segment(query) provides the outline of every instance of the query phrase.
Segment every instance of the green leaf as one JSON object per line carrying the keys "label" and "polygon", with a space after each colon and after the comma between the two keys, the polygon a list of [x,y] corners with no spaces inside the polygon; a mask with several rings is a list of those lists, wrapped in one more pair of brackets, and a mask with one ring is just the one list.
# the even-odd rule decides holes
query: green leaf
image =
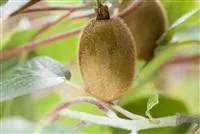
{"label": "green leaf", "polygon": [[5,118],[11,116],[21,116],[25,118],[30,120],[34,120],[35,118],[35,109],[36,111],[34,104],[33,105],[33,100],[31,95],[24,95],[26,96],[21,96],[11,100],[0,102],[0,109],[2,109],[0,113],[0,118]]}
{"label": "green leaf", "polygon": [[9,1],[7,0],[0,0],[0,6],[6,5],[5,4]]}
{"label": "green leaf", "polygon": [[200,12],[200,7],[199,9],[195,9],[190,12],[189,12],[180,18],[169,27],[169,28],[161,37],[157,42],[157,43],[159,46],[162,45],[166,45],[173,37],[176,32],[182,29],[190,24],[194,23],[198,23],[200,22],[199,18]]}
{"label": "green leaf", "polygon": [[[16,48],[21,45],[27,42],[30,38],[35,32],[35,30],[31,29],[29,30],[18,30],[8,34],[9,35],[3,35],[3,38],[0,39],[2,43],[0,49],[1,52],[11,49]],[[28,57],[27,52],[23,52],[25,53],[20,53],[13,56],[8,57],[6,58],[0,59],[0,65],[1,73],[5,73],[6,72],[13,67],[17,65],[21,62],[24,62]]]}
{"label": "green leaf", "polygon": [[1,75],[0,80],[0,101],[11,99],[16,97],[19,96],[27,94],[40,90],[54,86],[63,82],[67,79],[70,79],[71,75],[70,73],[64,65],[48,57],[44,56],[40,57],[37,57],[25,63],[14,68],[6,74]]}
{"label": "green leaf", "polygon": [[[79,36],[79,34],[78,34],[58,40],[36,48],[35,51],[38,55],[44,55],[49,56],[61,62],[65,62],[75,57],[77,53],[76,52],[78,44]],[[87,19],[71,20],[66,19],[54,26],[49,29],[39,36],[38,39],[42,39],[47,38],[56,34],[73,30],[74,29],[81,27],[86,24],[88,20]]]}
{"label": "green leaf", "polygon": [[182,41],[180,42],[191,40],[200,40],[199,35],[200,27],[200,23],[196,23],[198,24],[193,24],[189,25],[184,28],[180,30],[175,33],[172,39],[172,42],[176,42],[180,41],[178,42]]}
{"label": "green leaf", "polygon": [[159,96],[157,92],[156,92],[148,98],[147,107],[147,111],[146,109],[145,115],[149,117],[150,120],[153,120],[153,117],[151,115],[150,110],[159,103]]}
{"label": "green leaf", "polygon": [[161,0],[161,1],[165,8],[167,12],[169,24],[171,25],[173,22],[186,13],[192,10],[197,7],[198,7],[198,2],[194,0]]}
{"label": "green leaf", "polygon": [[53,107],[57,107],[55,106],[60,103],[62,100],[58,93],[56,93],[52,91],[53,92],[49,91],[51,92],[48,92],[48,94],[43,95],[38,99],[35,101],[34,102],[35,107],[36,111],[35,115],[37,120],[39,121],[40,119],[44,117],[44,115],[50,111]]}

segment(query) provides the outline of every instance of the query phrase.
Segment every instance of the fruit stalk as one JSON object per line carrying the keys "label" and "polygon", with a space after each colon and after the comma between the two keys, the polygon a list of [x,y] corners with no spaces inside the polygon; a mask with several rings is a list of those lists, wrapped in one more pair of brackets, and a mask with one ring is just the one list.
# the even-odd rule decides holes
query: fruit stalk
{"label": "fruit stalk", "polygon": [[100,0],[97,0],[97,8],[95,9],[96,13],[96,20],[109,20],[110,18],[108,7],[103,5],[102,4]]}

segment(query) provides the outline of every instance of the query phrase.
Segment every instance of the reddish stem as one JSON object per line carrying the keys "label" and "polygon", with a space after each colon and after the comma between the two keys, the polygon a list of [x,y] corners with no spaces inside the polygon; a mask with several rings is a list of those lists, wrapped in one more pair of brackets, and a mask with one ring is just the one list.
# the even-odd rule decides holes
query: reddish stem
{"label": "reddish stem", "polygon": [[21,13],[19,14],[30,13],[38,12],[49,11],[64,11],[69,10],[70,11],[77,10],[85,8],[85,5],[81,4],[80,5],[66,6],[60,6],[46,7],[42,7],[32,8],[26,9],[18,13]]}
{"label": "reddish stem", "polygon": [[95,16],[95,12],[93,11],[80,15],[74,16],[69,17],[74,20],[79,19],[85,18],[88,17],[94,17]]}
{"label": "reddish stem", "polygon": [[31,0],[28,2],[20,8],[11,14],[9,17],[12,17],[18,14],[25,9],[31,6],[32,6],[37,3],[41,1],[42,0]]}
{"label": "reddish stem", "polygon": [[106,113],[109,117],[111,112],[112,114],[112,111],[102,102],[94,98],[85,97],[81,97],[76,99],[75,99],[68,102],[65,102],[60,104],[48,114],[47,115],[42,122],[42,124],[47,124],[51,123],[55,121],[59,118],[59,114],[58,113],[62,110],[68,108],[70,105],[82,102],[86,102],[91,103],[95,105],[101,110],[105,112],[106,112]]}
{"label": "reddish stem", "polygon": [[122,18],[126,16],[130,13],[138,9],[142,4],[143,3],[142,0],[132,0],[131,4],[126,8],[118,14],[118,17],[122,17]]}
{"label": "reddish stem", "polygon": [[[68,32],[60,34],[50,37],[50,38],[37,41],[35,41],[31,43],[24,44],[23,46],[16,48],[8,50],[4,52],[1,52],[0,54],[0,58],[5,58],[13,55],[24,51],[27,50],[34,48],[38,46],[43,45],[50,42],[54,41],[70,36],[81,32],[81,29],[75,29],[75,30]],[[124,10],[118,14],[119,17],[123,17],[130,13],[131,12],[135,10],[139,7],[141,6],[142,2],[141,0],[136,0],[132,2],[130,6],[129,6]],[[95,14],[94,12],[90,12],[90,13],[74,17],[71,17],[71,19],[79,19],[81,18],[93,16]],[[66,9],[75,9],[73,8],[69,8],[69,7]]]}
{"label": "reddish stem", "polygon": [[169,66],[176,64],[192,63],[200,63],[200,55],[196,54],[197,55],[184,56],[178,57],[171,60],[166,63],[165,62],[162,66],[161,64],[159,71],[161,68],[161,70]]}
{"label": "reddish stem", "polygon": [[17,48],[11,49],[4,52],[1,52],[0,54],[0,58],[4,58],[17,54],[26,50],[28,50],[36,47],[39,46],[49,43],[53,41],[59,40],[73,35],[80,33],[83,28],[81,27],[82,28],[78,28],[71,31],[66,32],[56,35],[53,36],[45,39],[32,42],[28,43],[25,44]]}
{"label": "reddish stem", "polygon": [[32,36],[31,41],[35,40],[36,37],[44,32],[51,27],[55,25],[61,21],[63,20],[70,15],[73,11],[71,11],[63,15],[56,20],[52,22],[48,23],[45,25],[40,29],[38,30],[40,31],[38,31]]}

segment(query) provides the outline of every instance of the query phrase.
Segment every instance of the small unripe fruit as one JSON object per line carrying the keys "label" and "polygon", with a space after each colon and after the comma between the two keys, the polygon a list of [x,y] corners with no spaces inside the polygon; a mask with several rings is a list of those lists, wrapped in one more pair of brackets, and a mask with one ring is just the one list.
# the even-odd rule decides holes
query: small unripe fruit
{"label": "small unripe fruit", "polygon": [[85,28],[82,33],[80,40],[79,49],[78,54],[79,52],[79,64],[82,77],[86,87],[87,91],[98,98],[104,101],[111,101],[118,98],[123,95],[126,90],[131,86],[134,77],[135,67],[136,53],[134,47],[135,43],[132,37],[131,33],[125,23],[121,19],[117,18],[110,18],[106,15],[106,19],[101,15],[98,17],[97,15],[97,20],[91,20]]}
{"label": "small unripe fruit", "polygon": [[[167,20],[165,11],[159,0],[141,0],[141,5],[136,9],[129,13],[125,16],[122,19],[126,22],[132,33],[136,41],[136,47],[139,60],[140,59],[144,59],[149,60],[152,58],[154,50],[156,46],[156,41],[162,34],[162,33],[166,31],[167,27]],[[131,0],[123,0],[119,9],[121,11],[131,4],[132,0]]]}

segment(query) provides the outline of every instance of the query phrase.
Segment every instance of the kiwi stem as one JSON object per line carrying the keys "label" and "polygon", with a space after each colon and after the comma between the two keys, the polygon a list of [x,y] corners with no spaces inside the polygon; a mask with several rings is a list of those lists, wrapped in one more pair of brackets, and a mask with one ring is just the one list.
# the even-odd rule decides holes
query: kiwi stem
{"label": "kiwi stem", "polygon": [[82,27],[75,29],[71,31],[69,31],[55,35],[45,39],[39,40],[38,40],[31,42],[26,43],[23,45],[17,48],[8,50],[3,52],[0,52],[0,59],[8,57],[19,53],[24,51],[25,50],[29,50],[38,46],[44,45],[51,42],[58,40],[60,40],[67,37],[80,33],[82,31],[83,27]]}
{"label": "kiwi stem", "polygon": [[116,105],[112,103],[111,104],[112,109],[113,109],[122,114],[130,119],[134,120],[143,119],[147,119],[145,117],[138,115],[132,113],[126,110],[120,106],[118,105]]}
{"label": "kiwi stem", "polygon": [[97,2],[97,8],[95,9],[96,13],[96,20],[109,20],[110,19],[109,10],[107,6],[106,5],[102,5],[101,0],[96,0]]}
{"label": "kiwi stem", "polygon": [[64,102],[56,106],[51,112],[47,114],[45,118],[43,119],[41,124],[45,125],[49,125],[47,124],[54,122],[59,119],[59,114],[58,114],[61,110],[65,109],[74,104],[82,102],[86,102],[96,105],[100,110],[104,111],[107,116],[111,118],[117,118],[117,115],[110,109],[109,108],[106,104],[94,98],[88,97],[81,97],[74,99],[67,102]]}
{"label": "kiwi stem", "polygon": [[102,4],[101,0],[96,0],[97,2],[97,6],[100,7],[102,6]]}

